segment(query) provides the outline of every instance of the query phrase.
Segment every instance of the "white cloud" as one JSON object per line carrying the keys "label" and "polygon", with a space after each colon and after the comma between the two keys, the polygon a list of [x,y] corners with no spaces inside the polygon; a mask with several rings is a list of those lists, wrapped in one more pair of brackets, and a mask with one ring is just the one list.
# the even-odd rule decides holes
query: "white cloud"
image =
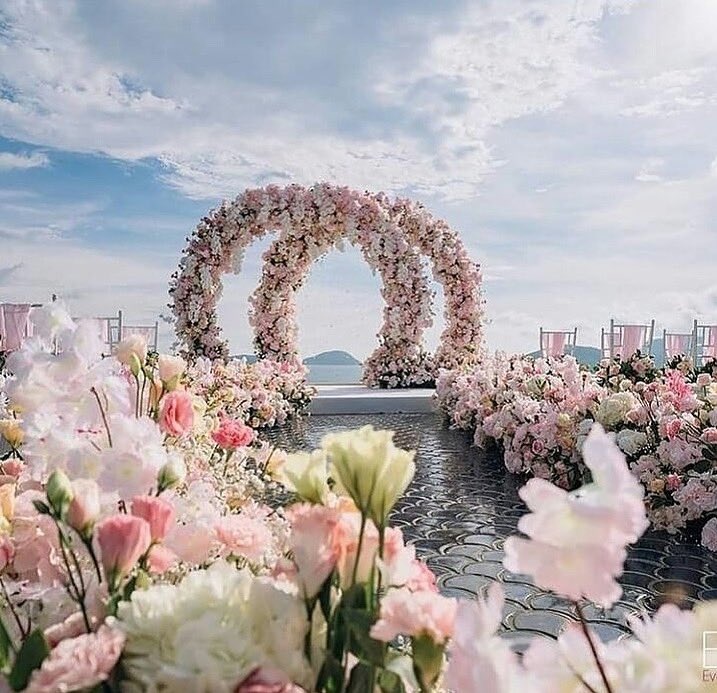
{"label": "white cloud", "polygon": [[49,165],[49,159],[46,154],[40,152],[24,153],[0,152],[0,171],[5,171],[18,169],[22,170],[39,167],[43,167]]}

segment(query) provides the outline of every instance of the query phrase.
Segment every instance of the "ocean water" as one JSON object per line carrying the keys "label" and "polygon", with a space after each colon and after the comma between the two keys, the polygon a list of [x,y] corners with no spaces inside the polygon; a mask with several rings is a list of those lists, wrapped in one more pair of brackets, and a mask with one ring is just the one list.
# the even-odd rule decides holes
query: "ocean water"
{"label": "ocean water", "polygon": [[362,366],[358,365],[309,365],[308,382],[315,385],[324,384],[357,384],[361,382],[362,370]]}

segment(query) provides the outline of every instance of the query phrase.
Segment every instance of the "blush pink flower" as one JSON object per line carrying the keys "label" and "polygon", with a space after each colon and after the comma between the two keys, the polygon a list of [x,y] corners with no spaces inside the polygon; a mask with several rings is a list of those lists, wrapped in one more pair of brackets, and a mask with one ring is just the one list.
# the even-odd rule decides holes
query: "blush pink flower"
{"label": "blush pink flower", "polygon": [[9,536],[3,535],[0,538],[0,574],[12,562],[15,555],[15,548]]}
{"label": "blush pink flower", "polygon": [[192,396],[187,392],[183,390],[176,390],[166,395],[162,400],[162,404],[159,416],[159,423],[160,429],[166,434],[178,438],[183,436],[190,432],[194,424],[194,409]]}
{"label": "blush pink flower", "polygon": [[712,551],[717,551],[717,518],[711,518],[703,527],[701,535],[701,544]]}
{"label": "blush pink flower", "polygon": [[474,601],[461,600],[458,607],[453,638],[449,648],[449,662],[445,677],[445,685],[452,691],[484,691],[488,693],[504,693],[519,690],[519,686],[515,685],[520,675],[517,657],[512,651],[508,643],[495,635],[501,622],[504,597],[502,589],[498,583],[491,583],[486,600],[481,598]]}
{"label": "blush pink flower", "polygon": [[255,434],[253,429],[239,420],[223,418],[217,430],[212,433],[212,438],[217,445],[225,450],[232,450],[249,445],[254,440]]}
{"label": "blush pink flower", "polygon": [[599,425],[595,423],[583,447],[583,455],[594,481],[571,494],[541,479],[532,479],[518,492],[532,512],[520,519],[518,528],[530,538],[510,537],[506,540],[504,565],[509,571],[530,574],[538,586],[576,600],[585,597],[605,607],[611,606],[620,596],[621,588],[615,580],[622,572],[626,546],[639,538],[648,526],[642,499],[643,490],[636,478],[630,473],[624,457],[615,444]]}
{"label": "blush pink flower", "polygon": [[161,574],[173,568],[178,563],[178,556],[171,549],[159,544],[155,544],[150,549],[147,556],[147,561],[149,572],[155,574]]}
{"label": "blush pink flower", "polygon": [[215,526],[216,537],[223,546],[223,552],[243,557],[252,562],[261,562],[272,542],[272,534],[263,519],[259,517],[252,517],[241,513],[239,514],[225,516],[219,519]]}
{"label": "blush pink flower", "polygon": [[151,544],[151,532],[149,524],[142,518],[131,515],[118,514],[105,519],[96,526],[96,535],[101,554],[102,564],[109,583],[113,586],[130,572],[140,558],[149,548]]}
{"label": "blush pink flower", "polygon": [[149,524],[152,542],[160,542],[164,539],[175,520],[175,512],[174,508],[170,503],[163,499],[155,496],[148,496],[135,496],[131,502],[131,511],[132,515],[143,519]]}
{"label": "blush pink flower", "polygon": [[392,641],[397,635],[416,636],[426,635],[439,645],[452,636],[454,631],[457,603],[455,599],[445,597],[433,591],[412,592],[406,588],[389,589],[381,601],[379,618],[369,631],[372,638],[386,642]]}
{"label": "blush pink flower", "polygon": [[315,596],[336,565],[338,552],[335,542],[335,533],[338,523],[339,514],[337,509],[306,503],[292,505],[287,511],[287,516],[291,524],[290,544],[297,571],[296,579],[303,589],[304,596],[308,598]]}
{"label": "blush pink flower", "polygon": [[85,634],[61,641],[43,662],[40,668],[34,671],[26,689],[27,693],[57,693],[61,691],[70,691],[90,689],[102,682],[106,681],[121,655],[125,640],[124,634],[103,624],[95,633]]}
{"label": "blush pink flower", "polygon": [[86,534],[90,530],[99,516],[100,512],[100,494],[98,485],[94,480],[88,479],[77,479],[72,482],[73,498],[69,506],[66,518],[67,523],[73,528],[82,534]]}
{"label": "blush pink flower", "polygon": [[234,693],[305,693],[305,690],[299,686],[289,681],[283,672],[265,668],[261,668],[255,670],[234,688]]}

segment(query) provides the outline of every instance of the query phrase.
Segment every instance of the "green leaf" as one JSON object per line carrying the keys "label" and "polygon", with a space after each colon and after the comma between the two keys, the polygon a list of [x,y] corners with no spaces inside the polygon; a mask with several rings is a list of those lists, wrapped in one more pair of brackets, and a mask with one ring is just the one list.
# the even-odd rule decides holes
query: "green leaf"
{"label": "green leaf", "polygon": [[370,693],[374,687],[374,672],[373,667],[362,662],[353,667],[349,680],[346,693]]}
{"label": "green leaf", "polygon": [[342,665],[331,652],[327,652],[322,668],[319,675],[316,687],[317,690],[332,693],[342,690],[343,686],[344,673]]}
{"label": "green leaf", "polygon": [[355,609],[343,609],[350,636],[350,651],[362,661],[381,667],[385,665],[385,654],[386,648],[384,643],[371,638],[370,631],[375,622],[373,615],[367,611]]}
{"label": "green leaf", "polygon": [[443,666],[444,656],[444,645],[435,643],[428,635],[420,635],[411,638],[414,663],[414,671],[422,690],[431,690],[440,675]]}
{"label": "green leaf", "polygon": [[379,676],[378,683],[382,693],[405,693],[405,688],[400,676],[395,672],[387,670],[382,670]]}
{"label": "green leaf", "polygon": [[36,629],[28,637],[21,646],[16,658],[11,672],[8,677],[8,683],[13,690],[20,691],[26,687],[33,671],[39,668],[44,660],[48,655],[50,650],[43,633],[40,629]]}
{"label": "green leaf", "polygon": [[4,672],[8,669],[10,661],[10,654],[14,649],[14,645],[1,617],[0,620],[0,670]]}

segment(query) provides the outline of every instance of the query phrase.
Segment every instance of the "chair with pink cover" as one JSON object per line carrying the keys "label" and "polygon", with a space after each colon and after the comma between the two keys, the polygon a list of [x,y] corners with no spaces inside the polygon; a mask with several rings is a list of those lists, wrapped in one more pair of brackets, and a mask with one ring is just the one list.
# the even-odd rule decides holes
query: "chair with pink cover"
{"label": "chair with pink cover", "polygon": [[543,358],[552,357],[558,357],[566,354],[573,355],[577,339],[577,327],[572,330],[567,331],[551,330],[545,330],[540,326],[540,353]]}
{"label": "chair with pink cover", "polygon": [[603,358],[613,358],[618,356],[622,359],[627,360],[637,351],[644,355],[652,355],[655,319],[646,324],[617,323],[611,318],[609,330],[602,328],[601,333],[601,348]]}
{"label": "chair with pink cover", "polygon": [[20,348],[26,338],[32,336],[33,328],[31,321],[29,319],[31,309],[34,304],[24,303],[20,304],[8,303],[0,304],[0,351],[14,351]]}
{"label": "chair with pink cover", "polygon": [[708,361],[712,359],[717,359],[717,324],[699,324],[695,319],[693,332],[694,336],[694,352],[695,364],[699,366],[703,365]]}
{"label": "chair with pink cover", "polygon": [[666,363],[677,356],[692,356],[694,349],[693,343],[694,337],[694,333],[673,333],[663,330],[663,339],[665,362]]}
{"label": "chair with pink cover", "polygon": [[121,339],[124,339],[131,335],[140,335],[146,338],[149,351],[158,351],[158,322],[155,322],[154,325],[121,325]]}

